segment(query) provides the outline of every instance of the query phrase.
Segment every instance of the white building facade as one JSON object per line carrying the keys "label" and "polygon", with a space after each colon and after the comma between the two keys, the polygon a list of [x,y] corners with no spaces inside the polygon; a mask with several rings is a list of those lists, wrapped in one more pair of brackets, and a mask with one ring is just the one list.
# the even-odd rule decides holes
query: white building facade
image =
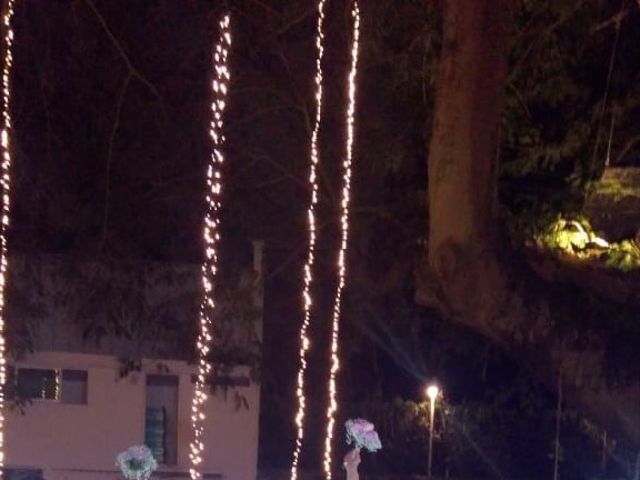
{"label": "white building facade", "polygon": [[[196,366],[187,362],[201,294],[199,265],[133,265],[124,271],[85,262],[70,269],[64,261],[56,258],[43,261],[34,269],[31,260],[17,259],[12,264],[14,298],[28,298],[31,306],[11,309],[6,323],[20,324],[32,346],[19,354],[9,348],[9,375],[5,390],[8,406],[5,428],[5,480],[114,480],[123,478],[115,463],[116,455],[134,445],[147,444],[160,464],[152,479],[189,479],[191,428],[191,407]],[[262,253],[259,244],[234,267],[235,276],[222,296],[214,323],[218,344],[214,351],[223,361],[209,380],[210,392],[206,406],[205,447],[202,469],[205,479],[256,480],[257,472],[260,400],[260,389],[245,359],[259,357],[262,316]],[[114,322],[131,333],[123,336],[108,330]],[[228,352],[250,352],[230,364]],[[102,334],[99,342],[86,336],[97,328]],[[91,292],[99,292],[97,308]],[[97,325],[94,319],[105,315]],[[24,405],[17,399],[30,399]]]}
{"label": "white building facade", "polygon": [[[191,431],[190,415],[194,367],[183,362],[169,361],[163,363],[162,373],[158,373],[157,362],[143,361],[141,370],[120,378],[120,363],[117,358],[104,355],[46,352],[38,352],[15,364],[16,376],[27,379],[27,384],[32,385],[41,380],[41,398],[34,397],[30,405],[26,405],[24,415],[17,411],[8,413],[5,432],[6,460],[10,478],[18,475],[49,480],[108,480],[122,478],[115,464],[116,455],[130,446],[144,443],[149,437],[149,410],[160,407],[166,410],[165,428],[160,436],[165,451],[155,478],[188,478]],[[235,372],[228,382],[234,383],[233,392],[220,389],[209,397],[206,409],[207,422],[204,436],[206,447],[203,463],[205,478],[244,480],[256,478],[260,394],[258,385],[250,381],[245,372]],[[236,394],[244,398],[241,406],[235,400]]]}

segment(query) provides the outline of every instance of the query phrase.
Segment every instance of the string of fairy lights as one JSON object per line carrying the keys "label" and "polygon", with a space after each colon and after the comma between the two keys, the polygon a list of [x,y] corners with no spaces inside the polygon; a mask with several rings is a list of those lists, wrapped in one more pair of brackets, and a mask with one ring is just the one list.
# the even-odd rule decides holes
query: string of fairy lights
{"label": "string of fairy lights", "polygon": [[12,129],[11,106],[11,83],[10,79],[13,62],[13,47],[14,33],[12,27],[12,22],[15,4],[14,0],[8,0],[6,4],[6,10],[3,17],[5,32],[5,47],[2,77],[3,121],[1,136],[1,147],[2,155],[0,171],[0,186],[2,198],[2,213],[0,225],[0,479],[4,470],[4,449],[5,397],[4,388],[6,381],[6,352],[4,314],[6,282],[8,261],[7,256],[7,233],[9,225],[11,183],[10,174],[12,161],[10,135]]}
{"label": "string of fairy lights", "polygon": [[223,116],[230,77],[228,66],[228,55],[231,44],[230,17],[227,13],[219,22],[220,35],[213,54],[214,70],[214,77],[212,81],[213,100],[211,106],[212,118],[210,126],[210,134],[213,145],[213,150],[207,170],[207,179],[206,210],[204,225],[205,259],[202,268],[202,278],[204,294],[199,317],[199,333],[197,341],[198,366],[192,403],[191,418],[193,434],[189,455],[191,463],[190,476],[192,480],[202,480],[201,464],[203,459],[204,441],[203,437],[205,417],[204,409],[207,398],[207,379],[212,371],[212,367],[208,357],[212,347],[213,337],[213,326],[212,317],[215,306],[214,297],[214,283],[217,272],[218,256],[217,249],[220,237],[220,215],[222,184],[222,165],[224,161],[223,147],[225,140],[223,132]]}
{"label": "string of fairy lights", "polygon": [[[231,44],[230,17],[227,13],[219,23],[220,35],[213,54],[214,67],[212,114],[210,128],[213,150],[207,170],[206,214],[204,224],[205,258],[202,267],[202,279],[204,294],[199,317],[199,332],[197,341],[198,365],[191,411],[193,437],[190,446],[191,480],[202,480],[201,464],[203,460],[205,415],[204,410],[207,398],[207,379],[213,368],[208,358],[213,342],[214,283],[217,273],[222,181],[223,148],[225,140],[223,132],[223,116],[230,78],[228,55]],[[304,383],[310,340],[307,333],[310,324],[312,301],[311,289],[313,281],[312,272],[315,260],[316,234],[316,208],[319,188],[317,174],[319,159],[318,143],[322,114],[323,82],[322,61],[324,54],[324,25],[326,0],[317,0],[318,17],[316,35],[317,51],[315,81],[316,116],[311,138],[309,183],[311,188],[311,197],[308,209],[308,248],[304,271],[303,301],[304,313],[300,334],[300,364],[297,379],[298,410],[295,419],[297,432],[290,479],[296,480],[304,430],[306,403]],[[351,64],[348,79],[348,106],[346,114],[346,146],[343,164],[343,179],[341,229],[341,242],[338,257],[338,282],[334,302],[331,343],[331,366],[329,378],[329,400],[324,459],[326,479],[331,479],[331,458],[333,433],[337,408],[336,376],[339,368],[338,342],[341,299],[346,277],[346,258],[349,228],[349,211],[354,135],[354,122],[360,18],[359,6],[356,0],[353,7],[353,41],[351,51]],[[5,28],[5,47],[2,78],[3,120],[1,135],[0,186],[2,198],[2,208],[0,226],[0,385],[4,386],[6,378],[6,348],[4,334],[4,312],[7,269],[7,234],[10,210],[10,172],[12,164],[10,134],[12,127],[10,78],[13,61],[13,46],[14,34],[12,28],[15,0],[7,0],[3,21]],[[0,387],[0,478],[4,465],[4,389]]]}
{"label": "string of fairy lights", "polygon": [[337,407],[337,393],[336,378],[339,367],[339,333],[342,293],[345,287],[346,275],[346,260],[349,232],[349,224],[352,168],[356,97],[356,81],[359,46],[360,24],[359,0],[355,0],[352,7],[353,28],[350,71],[348,77],[348,106],[346,112],[346,136],[345,157],[343,163],[343,179],[341,223],[341,241],[338,256],[338,282],[335,294],[332,323],[331,346],[331,363],[328,386],[329,390],[329,403],[326,414],[327,426],[325,441],[324,463],[325,479],[330,480],[332,476],[332,445]]}
{"label": "string of fairy lights", "polygon": [[308,209],[308,243],[307,256],[304,269],[303,306],[303,320],[300,331],[299,368],[297,378],[297,388],[296,392],[298,405],[295,421],[297,430],[291,470],[291,480],[297,480],[299,459],[304,435],[304,420],[306,408],[306,400],[304,390],[304,380],[307,364],[307,353],[310,347],[310,340],[307,334],[310,322],[312,301],[311,289],[313,280],[312,271],[315,258],[316,234],[315,207],[318,201],[318,193],[317,166],[319,162],[318,140],[321,122],[322,111],[323,83],[322,61],[324,53],[324,18],[325,0],[319,0],[317,5],[318,13],[316,36],[315,42],[317,51],[315,79],[315,89],[316,111],[314,127],[311,135],[309,184],[311,188],[311,197]]}
{"label": "string of fairy lights", "polygon": [[[351,63],[348,78],[348,106],[346,112],[346,135],[345,158],[342,165],[343,171],[343,184],[341,208],[341,241],[338,256],[338,283],[335,295],[332,322],[331,347],[331,365],[328,382],[329,402],[326,415],[327,423],[324,458],[324,466],[326,479],[331,480],[332,459],[332,444],[337,408],[337,393],[336,378],[339,367],[339,330],[342,294],[346,281],[346,258],[348,242],[352,167],[354,136],[357,63],[358,59],[360,26],[360,13],[358,1],[353,3],[353,39],[351,49]],[[304,311],[300,334],[299,366],[296,391],[298,406],[295,421],[297,432],[291,471],[291,480],[297,480],[299,460],[304,436],[304,421],[306,409],[306,399],[304,390],[308,351],[310,347],[310,340],[307,333],[310,323],[312,300],[311,289],[313,281],[312,273],[315,257],[316,235],[315,209],[318,199],[317,167],[319,162],[318,139],[321,122],[322,110],[323,84],[322,62],[324,51],[324,16],[325,0],[319,0],[316,39],[317,52],[315,82],[316,116],[311,138],[310,167],[309,183],[311,188],[311,197],[308,209],[308,222],[309,238],[307,256],[304,271],[303,303]]]}

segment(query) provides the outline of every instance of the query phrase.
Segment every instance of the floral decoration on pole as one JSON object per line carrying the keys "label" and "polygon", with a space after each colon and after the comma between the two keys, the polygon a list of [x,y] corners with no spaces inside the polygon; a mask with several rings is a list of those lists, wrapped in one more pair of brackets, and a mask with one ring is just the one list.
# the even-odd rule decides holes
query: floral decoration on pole
{"label": "floral decoration on pole", "polygon": [[129,480],[147,480],[158,466],[157,462],[149,448],[145,445],[137,445],[131,447],[117,455],[116,460],[116,464],[120,469],[124,477]]}
{"label": "floral decoration on pole", "polygon": [[381,442],[373,424],[365,419],[350,419],[345,423],[347,444],[354,446],[344,457],[343,465],[347,473],[347,480],[359,480],[358,468],[360,461],[360,450],[364,449],[370,452],[376,452],[382,448]]}
{"label": "floral decoration on pole", "polygon": [[347,440],[347,444],[352,445],[357,449],[364,449],[370,452],[376,452],[382,448],[381,442],[373,424],[365,419],[350,419],[345,423]]}

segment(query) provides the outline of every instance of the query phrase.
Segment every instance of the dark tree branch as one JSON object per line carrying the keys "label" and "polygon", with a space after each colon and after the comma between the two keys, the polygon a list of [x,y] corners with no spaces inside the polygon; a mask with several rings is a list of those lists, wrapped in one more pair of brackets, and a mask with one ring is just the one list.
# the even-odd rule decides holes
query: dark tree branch
{"label": "dark tree branch", "polygon": [[532,39],[522,55],[517,60],[511,70],[508,77],[508,83],[511,83],[531,53],[539,44],[541,40],[551,34],[560,27],[574,15],[582,6],[584,0],[577,1],[573,9],[570,10],[559,18],[539,35]]}
{"label": "dark tree branch", "polygon": [[518,102],[522,107],[528,118],[530,121],[532,118],[532,116],[527,104],[521,93],[518,88],[517,88],[513,82],[508,82],[507,86],[515,95]]}
{"label": "dark tree branch", "polygon": [[312,8],[307,10],[300,15],[294,18],[283,25],[275,32],[276,36],[279,36],[285,33],[290,29],[297,25],[299,23],[303,21],[310,16],[316,13],[317,9],[316,10],[315,6]]}
{"label": "dark tree branch", "polygon": [[272,14],[277,16],[281,16],[281,14],[273,8],[264,2],[260,0],[251,0],[252,2],[253,3],[261,7],[265,10]]}
{"label": "dark tree branch", "polygon": [[103,212],[102,235],[102,244],[104,245],[106,239],[108,227],[109,207],[109,200],[111,188],[110,186],[111,170],[113,155],[113,151],[115,139],[120,123],[122,105],[123,105],[125,94],[132,76],[131,72],[129,72],[123,82],[118,98],[113,126],[110,134],[106,161],[105,184],[105,188]]}
{"label": "dark tree branch", "polygon": [[275,167],[278,171],[291,180],[306,190],[310,189],[308,183],[304,180],[300,178],[277,161],[273,159],[270,155],[264,154],[259,154],[247,151],[243,152],[252,159],[263,160]]}
{"label": "dark tree branch", "polygon": [[141,73],[133,64],[119,40],[115,36],[109,27],[106,21],[97,8],[92,0],[85,0],[85,1],[96,17],[105,33],[109,38],[127,67],[129,74],[137,79],[147,87],[160,101],[162,106],[164,105],[162,97],[157,88],[145,77]]}
{"label": "dark tree branch", "polygon": [[629,151],[637,145],[640,141],[640,133],[628,139],[624,145],[616,155],[614,160],[610,164],[614,165],[622,161]]}
{"label": "dark tree branch", "polygon": [[629,11],[628,9],[623,9],[618,12],[606,20],[595,25],[591,30],[592,34],[598,32],[612,25],[619,29],[619,25],[624,18],[628,15]]}

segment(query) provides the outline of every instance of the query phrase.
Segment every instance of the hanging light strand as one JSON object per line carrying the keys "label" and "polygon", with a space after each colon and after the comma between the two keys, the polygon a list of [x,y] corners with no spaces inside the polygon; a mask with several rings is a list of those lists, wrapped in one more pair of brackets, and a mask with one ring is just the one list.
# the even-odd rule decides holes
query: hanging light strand
{"label": "hanging light strand", "polygon": [[2,198],[2,211],[0,225],[0,479],[4,468],[5,462],[4,453],[5,395],[6,373],[5,321],[4,314],[8,259],[7,254],[8,233],[10,213],[11,180],[10,176],[12,163],[10,134],[12,130],[11,105],[11,73],[13,62],[13,49],[14,33],[12,28],[15,0],[7,0],[6,5],[6,10],[3,16],[3,22],[5,30],[5,47],[2,78],[3,122],[1,136],[1,145],[2,155],[0,171],[0,182]]}
{"label": "hanging light strand", "polygon": [[207,170],[206,178],[207,186],[204,226],[205,258],[202,267],[203,299],[199,316],[199,332],[196,345],[198,358],[197,373],[192,401],[191,418],[193,436],[190,446],[190,476],[192,480],[202,480],[201,464],[203,460],[204,442],[205,405],[207,400],[207,378],[211,375],[212,367],[209,357],[213,341],[213,325],[212,318],[215,306],[214,297],[215,278],[217,273],[218,255],[217,251],[220,238],[220,215],[222,184],[222,167],[224,160],[223,148],[225,140],[223,132],[223,116],[230,77],[228,66],[228,55],[231,44],[230,17],[227,13],[220,22],[220,36],[213,52],[213,61],[214,73],[212,83],[213,100],[211,106],[212,119],[210,126],[210,134],[213,145],[213,150]]}
{"label": "hanging light strand", "polygon": [[307,364],[307,353],[310,347],[310,340],[307,334],[310,322],[312,301],[311,289],[313,281],[312,272],[315,258],[316,232],[315,212],[318,196],[317,166],[319,162],[318,140],[321,123],[323,90],[323,84],[322,61],[324,53],[324,18],[325,0],[318,0],[318,15],[316,37],[316,47],[317,51],[315,81],[315,92],[316,110],[314,127],[312,133],[310,151],[310,167],[309,182],[311,189],[311,196],[307,214],[308,218],[308,230],[309,234],[307,256],[304,268],[303,306],[303,320],[300,331],[299,368],[297,378],[297,386],[296,393],[298,405],[295,421],[297,431],[291,470],[291,480],[297,480],[299,459],[304,435],[304,421],[306,409],[306,401],[304,389],[305,384],[304,380]]}
{"label": "hanging light strand", "polygon": [[337,407],[337,393],[336,378],[339,367],[339,333],[342,293],[345,287],[346,271],[346,257],[348,243],[352,168],[356,96],[356,81],[359,46],[360,24],[360,14],[358,0],[355,0],[352,8],[353,24],[353,32],[350,69],[348,77],[348,104],[345,117],[346,127],[346,136],[345,155],[343,163],[343,178],[341,226],[341,242],[338,257],[338,280],[334,302],[332,324],[331,347],[331,365],[328,383],[329,395],[329,403],[326,414],[327,426],[325,441],[324,463],[325,477],[330,480],[332,476],[332,445]]}

